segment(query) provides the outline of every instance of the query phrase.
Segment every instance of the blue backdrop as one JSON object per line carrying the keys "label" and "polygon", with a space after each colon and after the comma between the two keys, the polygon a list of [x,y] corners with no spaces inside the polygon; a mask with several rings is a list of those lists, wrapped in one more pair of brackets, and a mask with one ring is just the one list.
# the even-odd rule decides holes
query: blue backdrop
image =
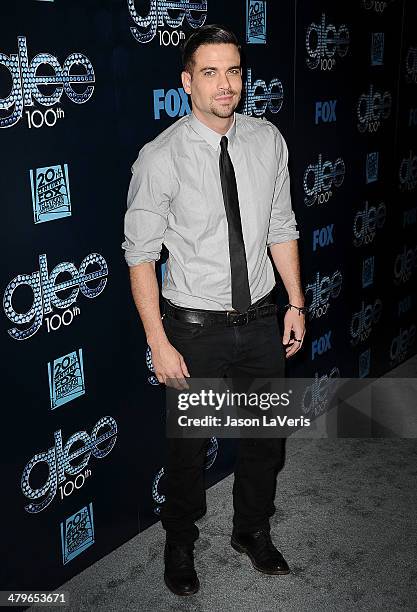
{"label": "blue backdrop", "polygon": [[[410,0],[359,0],[336,4],[329,0],[242,0],[226,3],[219,0],[22,0],[2,3],[0,10],[0,122],[1,153],[0,193],[4,214],[1,226],[3,313],[0,332],[5,356],[3,369],[2,504],[2,540],[7,563],[1,563],[1,588],[53,589],[154,522],[164,501],[164,391],[153,374],[151,356],[130,292],[128,273],[121,246],[130,168],[142,146],[191,109],[189,101],[181,88],[179,43],[194,29],[206,23],[222,23],[234,30],[243,44],[245,89],[239,112],[266,118],[279,126],[289,145],[293,203],[299,225],[303,283],[310,312],[305,344],[289,366],[289,375],[316,378],[381,376],[416,351],[416,301],[417,67],[416,4]],[[211,439],[207,448],[207,487],[233,470],[234,441]],[[278,278],[276,301],[282,305],[287,298]],[[161,281],[168,252],[163,251],[157,274]]]}

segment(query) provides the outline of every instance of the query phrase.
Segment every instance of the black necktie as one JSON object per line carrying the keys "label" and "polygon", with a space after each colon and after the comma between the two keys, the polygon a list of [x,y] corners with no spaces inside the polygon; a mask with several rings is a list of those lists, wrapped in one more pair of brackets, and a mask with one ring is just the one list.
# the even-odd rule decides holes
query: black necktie
{"label": "black necktie", "polygon": [[248,277],[246,256],[242,230],[238,196],[237,187],[234,168],[227,149],[228,143],[227,137],[223,136],[220,142],[221,150],[219,162],[221,185],[228,224],[229,248],[231,271],[232,299],[232,307],[240,312],[246,312],[251,304],[251,300]]}

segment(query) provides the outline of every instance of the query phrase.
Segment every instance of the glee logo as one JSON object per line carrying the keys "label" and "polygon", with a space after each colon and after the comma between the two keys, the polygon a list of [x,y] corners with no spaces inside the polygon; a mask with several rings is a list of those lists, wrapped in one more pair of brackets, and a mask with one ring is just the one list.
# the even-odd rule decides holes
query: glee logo
{"label": "glee logo", "polygon": [[243,114],[259,116],[264,115],[267,109],[274,114],[278,113],[281,109],[284,95],[283,86],[280,80],[276,78],[272,79],[268,86],[263,79],[258,79],[252,83],[252,68],[247,68],[247,78],[245,86],[245,97],[243,110]]}
{"label": "glee logo", "polygon": [[332,396],[336,391],[339,385],[340,372],[337,367],[333,367],[328,374],[325,374],[319,377],[318,371],[314,374],[314,382],[306,387],[301,401],[302,409],[305,414],[311,413],[312,414],[319,415],[325,411]]}
{"label": "glee logo", "polygon": [[360,133],[368,132],[375,132],[380,128],[382,121],[387,119],[390,116],[392,107],[392,98],[391,93],[387,91],[383,92],[374,91],[374,87],[371,83],[368,93],[363,93],[359,98],[357,106],[357,112],[358,122],[357,126]]}
{"label": "glee logo", "polygon": [[342,158],[337,158],[334,162],[328,161],[323,162],[322,158],[322,154],[319,154],[317,163],[308,165],[304,173],[303,181],[304,189],[306,196],[303,200],[307,206],[311,206],[318,202],[319,204],[328,202],[333,193],[331,189],[333,185],[337,188],[341,186],[344,180],[345,174],[345,164]]}
{"label": "glee logo", "polygon": [[[158,28],[163,28],[165,24],[169,27],[176,29],[183,25],[184,17],[190,26],[195,29],[199,28],[205,23],[207,14],[207,0],[194,1],[188,0],[152,0],[145,2],[136,0],[128,0],[128,10],[137,27],[134,26],[130,28],[132,34],[139,43],[149,43],[155,37]],[[185,38],[184,32],[175,30],[171,32],[168,30],[159,30],[159,44],[165,46],[171,45],[176,46]],[[147,16],[141,16],[136,9],[136,5],[144,6],[141,12],[146,12],[146,8],[148,8]]]}
{"label": "glee logo", "polygon": [[394,264],[394,282],[398,284],[407,282],[411,277],[415,268],[417,267],[417,245],[413,248],[408,248],[404,245],[403,251],[397,255]]}
{"label": "glee logo", "polygon": [[[74,489],[79,489],[84,483],[84,477],[91,477],[91,470],[85,470],[89,462],[91,455],[98,459],[106,457],[114,447],[117,437],[117,423],[111,416],[101,417],[94,427],[90,436],[86,431],[80,431],[72,435],[63,447],[63,443],[61,430],[54,432],[54,445],[48,450],[37,454],[28,462],[23,471],[21,481],[22,492],[28,499],[33,500],[44,498],[39,504],[31,503],[24,507],[28,513],[37,513],[43,511],[53,500],[57,492],[58,486],[65,482],[68,476],[77,476],[73,481],[67,481],[73,485],[68,488],[66,484],[59,487],[61,500],[68,496]],[[39,464],[46,464],[48,471],[47,478],[42,486],[35,488],[30,484],[30,478],[32,471]]]}
{"label": "glee logo", "polygon": [[[29,328],[22,330],[15,327],[8,330],[9,335],[16,340],[25,340],[34,335],[39,329],[43,322],[44,315],[52,312],[53,308],[66,309],[62,316],[55,314],[51,318],[47,317],[48,332],[57,330],[62,324],[66,326],[72,323],[74,316],[80,315],[80,309],[75,306],[71,309],[68,308],[76,301],[79,291],[87,298],[96,298],[104,289],[107,282],[108,268],[105,260],[100,254],[92,253],[81,262],[79,271],[72,262],[64,262],[58,265],[49,273],[45,254],[39,255],[39,271],[31,274],[18,274],[7,286],[4,293],[3,303],[5,314],[13,323],[21,325],[32,322]],[[19,286],[28,286],[31,290],[33,298],[32,304],[27,312],[21,313],[16,311],[12,302],[14,293]],[[71,294],[61,299],[57,294],[72,288]],[[70,275],[69,279],[57,283],[57,277],[61,274]],[[89,266],[98,266],[98,270],[87,272]],[[89,282],[100,280],[95,286],[91,287]]]}
{"label": "glee logo", "polygon": [[349,31],[346,25],[341,25],[338,29],[332,24],[326,25],[326,17],[323,12],[320,24],[311,23],[306,32],[306,48],[309,57],[306,60],[307,65],[310,69],[314,70],[320,67],[320,70],[333,70],[336,65],[336,53],[341,57],[345,57],[349,48],[350,36]]}
{"label": "glee logo", "polygon": [[[6,116],[0,113],[0,128],[12,127],[22,118],[24,107],[30,107],[34,106],[34,100],[43,106],[50,107],[58,103],[61,99],[63,90],[71,101],[77,104],[82,104],[88,101],[93,94],[94,88],[91,84],[95,81],[94,71],[90,61],[86,56],[80,53],[71,53],[65,61],[62,68],[57,58],[48,53],[40,53],[29,63],[26,40],[25,36],[18,36],[18,54],[7,55],[0,52],[0,65],[6,68],[11,78],[11,88],[9,94],[4,98],[0,98],[0,111],[8,111],[12,109]],[[29,127],[40,127],[45,124],[50,127],[56,124],[56,120],[64,116],[63,109],[49,109],[43,113],[39,109],[32,112],[26,111]],[[43,65],[48,65],[48,75],[38,75],[38,69]],[[83,67],[83,73],[74,74],[73,69],[74,65]],[[53,92],[43,94],[40,88],[53,86]],[[81,93],[79,90],[79,85],[86,84]],[[76,90],[72,85],[76,85]]]}
{"label": "glee logo", "polygon": [[361,301],[361,307],[359,311],[353,314],[350,327],[351,341],[353,345],[359,344],[358,342],[366,340],[369,336],[372,330],[373,325],[379,322],[382,311],[382,302],[379,298],[375,300],[374,304],[369,304],[365,306],[365,302]]}
{"label": "glee logo", "polygon": [[310,318],[319,318],[324,315],[325,315],[329,308],[330,298],[336,299],[339,295],[341,291],[343,277],[339,271],[335,271],[332,276],[328,275],[321,277],[319,272],[316,273],[316,277],[314,281],[307,285],[305,292],[306,297],[311,291],[312,297],[309,308]]}
{"label": "glee logo", "polygon": [[359,247],[365,244],[369,244],[374,240],[377,230],[382,228],[386,219],[386,205],[382,202],[377,206],[371,206],[370,208],[367,201],[365,207],[363,210],[356,212],[353,224],[354,241],[353,243],[355,247]]}
{"label": "glee logo", "polygon": [[365,9],[369,10],[373,10],[377,13],[383,13],[389,4],[393,2],[395,0],[363,0],[363,5]]}
{"label": "glee logo", "polygon": [[390,350],[390,358],[392,364],[398,363],[402,361],[406,358],[408,352],[414,343],[416,339],[416,325],[412,324],[409,328],[404,329],[400,328],[398,335],[394,337],[391,343]]}

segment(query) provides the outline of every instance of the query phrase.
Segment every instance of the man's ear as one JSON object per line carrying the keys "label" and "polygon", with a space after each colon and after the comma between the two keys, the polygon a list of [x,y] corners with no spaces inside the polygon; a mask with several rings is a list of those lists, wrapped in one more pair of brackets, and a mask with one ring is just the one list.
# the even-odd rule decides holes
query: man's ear
{"label": "man's ear", "polygon": [[184,91],[188,94],[192,93],[191,92],[191,76],[189,72],[183,71],[181,74],[181,78],[183,86]]}

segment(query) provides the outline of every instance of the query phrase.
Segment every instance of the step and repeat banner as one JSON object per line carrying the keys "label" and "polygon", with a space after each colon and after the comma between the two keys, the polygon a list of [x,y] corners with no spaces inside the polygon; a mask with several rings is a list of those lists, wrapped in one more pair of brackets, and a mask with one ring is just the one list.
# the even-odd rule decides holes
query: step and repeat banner
{"label": "step and repeat banner", "polygon": [[[396,366],[416,350],[416,305],[415,284],[417,260],[416,218],[417,142],[415,111],[417,97],[416,68],[416,39],[417,4],[413,2],[367,0],[336,4],[330,0],[317,2],[298,0],[297,6],[295,54],[296,58],[294,122],[291,131],[294,206],[301,228],[302,270],[306,301],[310,307],[308,333],[302,354],[291,365],[292,374],[311,376],[324,385],[327,379],[334,376],[358,377],[379,376]],[[317,411],[312,392],[311,415]]]}
{"label": "step and repeat banner", "polygon": [[[0,330],[3,350],[2,539],[1,589],[54,589],[159,519],[164,498],[164,389],[155,376],[150,352],[130,293],[129,276],[121,248],[127,190],[133,164],[140,148],[192,108],[181,86],[179,46],[186,36],[206,23],[222,23],[234,31],[243,45],[244,90],[239,112],[273,121],[281,130],[289,145],[293,203],[299,225],[303,283],[309,312],[305,345],[288,367],[288,375],[315,378],[305,413],[314,416],[322,410],[326,384],[331,377],[378,377],[416,352],[417,178],[417,6],[410,0],[362,0],[336,5],[330,0],[241,0],[226,3],[219,0],[20,0],[2,3],[0,10],[0,131],[1,153],[0,192],[4,214],[1,225],[3,311]],[[206,482],[210,486],[232,471],[236,441],[211,438],[207,443]],[[167,253],[164,249],[157,267],[158,281],[162,284]],[[282,284],[277,277],[276,301],[281,305],[287,303]]]}

